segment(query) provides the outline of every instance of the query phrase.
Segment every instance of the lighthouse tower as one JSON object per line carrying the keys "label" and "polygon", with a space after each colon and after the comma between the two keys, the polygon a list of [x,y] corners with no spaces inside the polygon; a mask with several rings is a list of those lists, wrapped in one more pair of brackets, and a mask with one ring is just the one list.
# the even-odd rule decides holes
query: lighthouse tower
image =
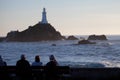
{"label": "lighthouse tower", "polygon": [[48,23],[46,15],[46,10],[47,9],[43,8],[42,16],[42,20],[41,23],[46,24]]}

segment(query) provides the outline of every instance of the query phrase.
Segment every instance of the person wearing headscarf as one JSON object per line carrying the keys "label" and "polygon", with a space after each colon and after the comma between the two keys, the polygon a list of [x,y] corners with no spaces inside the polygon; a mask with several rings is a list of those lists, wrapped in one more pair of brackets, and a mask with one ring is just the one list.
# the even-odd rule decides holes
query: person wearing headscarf
{"label": "person wearing headscarf", "polygon": [[50,61],[46,64],[46,70],[45,68],[46,76],[46,80],[58,80],[57,71],[58,73],[57,66],[58,64],[54,56],[55,55],[50,55],[49,58]]}

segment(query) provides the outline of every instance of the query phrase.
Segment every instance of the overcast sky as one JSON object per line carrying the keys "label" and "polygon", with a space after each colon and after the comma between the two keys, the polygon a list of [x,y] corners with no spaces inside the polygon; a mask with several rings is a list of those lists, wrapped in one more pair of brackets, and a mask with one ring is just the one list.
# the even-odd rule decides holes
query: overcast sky
{"label": "overcast sky", "polygon": [[45,7],[47,12],[47,16],[48,22],[56,28],[56,30],[60,31],[62,35],[82,35],[101,34],[120,34],[120,0],[0,0],[0,36],[6,36],[9,31],[19,30],[20,31],[27,29],[29,25],[34,25],[39,22],[41,21],[43,7]]}

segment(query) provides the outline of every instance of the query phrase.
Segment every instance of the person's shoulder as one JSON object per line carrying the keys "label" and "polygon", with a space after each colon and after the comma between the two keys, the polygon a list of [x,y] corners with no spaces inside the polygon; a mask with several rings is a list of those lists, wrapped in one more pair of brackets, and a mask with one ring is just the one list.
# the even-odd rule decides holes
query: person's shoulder
{"label": "person's shoulder", "polygon": [[4,66],[7,66],[7,64],[4,60],[3,64],[4,62]]}
{"label": "person's shoulder", "polygon": [[19,59],[16,63],[16,66],[20,65],[22,61],[20,60]]}
{"label": "person's shoulder", "polygon": [[28,64],[30,63],[26,60],[19,60],[18,59],[17,64],[23,64],[28,63]]}
{"label": "person's shoulder", "polygon": [[52,66],[56,64],[52,61],[49,62],[45,65],[48,66]]}
{"label": "person's shoulder", "polygon": [[27,60],[24,61],[29,63],[29,61]]}
{"label": "person's shoulder", "polygon": [[51,60],[50,62],[47,62],[47,64],[51,64]]}
{"label": "person's shoulder", "polygon": [[41,61],[40,64],[43,64]]}
{"label": "person's shoulder", "polygon": [[46,66],[48,66],[50,63],[51,62],[47,62]]}
{"label": "person's shoulder", "polygon": [[6,62],[5,61],[1,61],[3,62],[0,62],[0,66],[7,66]]}
{"label": "person's shoulder", "polygon": [[38,63],[41,67],[43,63],[41,62]]}
{"label": "person's shoulder", "polygon": [[32,64],[35,64],[37,62],[32,62]]}
{"label": "person's shoulder", "polygon": [[20,63],[21,61],[22,60],[18,60],[17,63]]}
{"label": "person's shoulder", "polygon": [[33,61],[32,66],[42,66],[42,62],[34,62]]}
{"label": "person's shoulder", "polygon": [[29,61],[25,60],[25,63],[29,65],[30,65]]}
{"label": "person's shoulder", "polygon": [[33,62],[32,65],[33,66],[37,63],[35,62]]}

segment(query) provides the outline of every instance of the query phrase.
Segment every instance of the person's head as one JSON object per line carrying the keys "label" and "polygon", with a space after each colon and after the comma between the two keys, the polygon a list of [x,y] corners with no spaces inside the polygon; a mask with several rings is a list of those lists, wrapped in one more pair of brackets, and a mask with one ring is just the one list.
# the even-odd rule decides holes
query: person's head
{"label": "person's head", "polygon": [[35,62],[40,62],[40,58],[37,54],[37,56],[35,56]]}
{"label": "person's head", "polygon": [[50,61],[54,61],[55,59],[54,55],[50,55],[49,57]]}
{"label": "person's head", "polygon": [[21,60],[25,60],[25,55],[23,53],[21,56]]}

